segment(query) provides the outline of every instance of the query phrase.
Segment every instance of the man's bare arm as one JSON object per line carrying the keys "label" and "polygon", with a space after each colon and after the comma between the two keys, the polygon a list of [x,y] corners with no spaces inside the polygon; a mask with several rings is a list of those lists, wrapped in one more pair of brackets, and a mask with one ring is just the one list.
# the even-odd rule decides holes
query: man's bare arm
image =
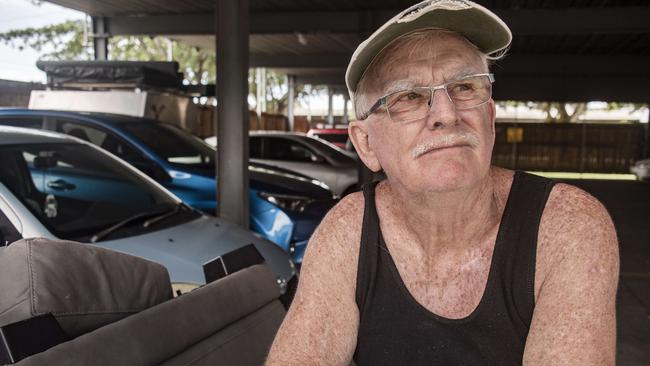
{"label": "man's bare arm", "polygon": [[355,300],[357,266],[363,208],[363,198],[359,192],[348,196],[329,212],[311,238],[305,255],[297,293],[288,313],[274,341],[266,365],[349,365],[355,350],[359,316]]}
{"label": "man's bare arm", "polygon": [[579,189],[566,185],[559,185],[554,188],[543,216],[540,230],[536,279],[536,304],[530,331],[527,340],[523,361],[523,365],[615,365],[615,298],[618,280],[619,263],[617,238],[611,218],[603,206],[595,199]]}

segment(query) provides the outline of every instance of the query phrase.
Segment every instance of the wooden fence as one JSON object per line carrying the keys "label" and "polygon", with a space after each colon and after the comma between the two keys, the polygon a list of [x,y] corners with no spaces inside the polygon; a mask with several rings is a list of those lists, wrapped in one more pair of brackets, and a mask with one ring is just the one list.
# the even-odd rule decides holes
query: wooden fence
{"label": "wooden fence", "polygon": [[507,168],[537,171],[612,173],[629,173],[629,167],[637,160],[643,158],[646,126],[638,123],[627,124],[579,123],[529,123],[497,122],[496,127],[496,138],[493,156],[493,164]]}

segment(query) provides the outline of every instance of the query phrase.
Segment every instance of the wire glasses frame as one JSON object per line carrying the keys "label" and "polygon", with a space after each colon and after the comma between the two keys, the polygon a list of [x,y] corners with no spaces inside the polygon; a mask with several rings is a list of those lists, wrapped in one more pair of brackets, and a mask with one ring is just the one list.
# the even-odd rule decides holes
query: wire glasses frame
{"label": "wire glasses frame", "polygon": [[491,85],[495,80],[493,73],[481,73],[469,75],[437,86],[418,87],[392,92],[380,98],[359,120],[365,120],[383,106],[392,122],[403,123],[418,120],[426,117],[433,102],[433,97],[436,90],[444,90],[448,98],[453,104],[457,110],[462,110],[475,108],[489,101],[491,97]]}

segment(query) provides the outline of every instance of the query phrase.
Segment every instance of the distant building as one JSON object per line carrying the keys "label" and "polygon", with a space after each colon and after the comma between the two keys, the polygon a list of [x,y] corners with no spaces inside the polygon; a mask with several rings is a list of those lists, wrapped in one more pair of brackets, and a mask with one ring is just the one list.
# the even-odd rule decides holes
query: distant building
{"label": "distant building", "polygon": [[45,90],[45,85],[40,83],[15,81],[0,79],[0,106],[5,107],[9,106],[16,107],[28,107],[31,90]]}

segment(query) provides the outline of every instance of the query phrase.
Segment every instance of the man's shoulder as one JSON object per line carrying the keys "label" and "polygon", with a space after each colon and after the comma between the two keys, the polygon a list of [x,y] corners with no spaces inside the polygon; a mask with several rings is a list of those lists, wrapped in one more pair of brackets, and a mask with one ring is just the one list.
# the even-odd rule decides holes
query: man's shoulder
{"label": "man's shoulder", "polygon": [[585,191],[572,185],[563,183],[557,183],[552,190],[543,214],[539,229],[538,258],[537,264],[542,276],[562,264],[567,265],[573,264],[579,266],[585,263],[590,263],[595,268],[608,268],[612,275],[616,272],[618,259],[618,243],[613,222],[607,210],[600,201]]}
{"label": "man's shoulder", "polygon": [[587,192],[575,186],[564,183],[556,183],[549,196],[543,216],[548,220],[565,222],[564,226],[568,228],[572,226],[579,227],[580,222],[594,222],[611,221],[609,214],[603,204],[596,198]]}
{"label": "man's shoulder", "polygon": [[364,210],[365,202],[364,197],[362,192],[355,192],[345,196],[329,211],[321,223],[320,228],[324,230],[334,229],[339,230],[342,228],[355,229],[355,228],[360,229]]}
{"label": "man's shoulder", "polygon": [[332,250],[336,251],[340,250],[347,251],[352,246],[358,246],[360,239],[362,226],[364,207],[364,198],[362,192],[354,192],[346,196],[331,209],[323,219],[310,239],[309,247],[327,247],[327,250]]}

